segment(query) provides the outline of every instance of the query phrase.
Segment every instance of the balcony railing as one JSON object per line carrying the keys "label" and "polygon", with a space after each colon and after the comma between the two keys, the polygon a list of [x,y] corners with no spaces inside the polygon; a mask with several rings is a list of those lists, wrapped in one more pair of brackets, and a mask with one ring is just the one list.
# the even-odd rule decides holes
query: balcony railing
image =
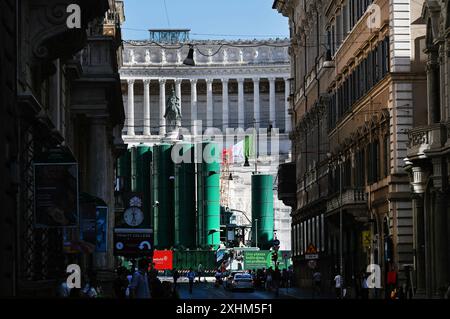
{"label": "balcony railing", "polygon": [[[358,188],[356,189],[344,189],[342,193],[342,206],[355,205],[365,205],[367,202],[367,193],[362,189]],[[340,208],[341,204],[341,197],[339,193],[335,193],[327,202],[327,211],[329,212]]]}
{"label": "balcony railing", "polygon": [[408,132],[407,154],[408,158],[415,158],[426,157],[426,152],[434,151],[438,151],[449,141],[450,133],[450,123],[439,123],[430,125],[418,127],[413,129]]}

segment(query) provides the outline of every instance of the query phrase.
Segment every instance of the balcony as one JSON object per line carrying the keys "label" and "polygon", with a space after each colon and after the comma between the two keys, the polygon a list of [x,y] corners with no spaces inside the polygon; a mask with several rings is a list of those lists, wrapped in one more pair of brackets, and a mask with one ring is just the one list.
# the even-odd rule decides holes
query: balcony
{"label": "balcony", "polygon": [[279,165],[278,176],[278,197],[284,204],[293,208],[296,206],[296,191],[297,187],[296,182],[296,164],[293,162],[287,163]]}
{"label": "balcony", "polygon": [[[364,189],[358,188],[347,188],[342,191],[342,208],[349,212],[353,211],[365,212],[367,205],[367,198],[368,200],[367,194]],[[331,213],[338,210],[341,206],[340,204],[341,198],[340,193],[335,193],[330,196],[327,202],[327,212]]]}
{"label": "balcony", "polygon": [[426,158],[430,155],[435,152],[440,152],[445,145],[449,144],[450,130],[450,123],[438,123],[419,127],[413,129],[408,132],[407,155],[408,159],[412,160],[417,159]]}

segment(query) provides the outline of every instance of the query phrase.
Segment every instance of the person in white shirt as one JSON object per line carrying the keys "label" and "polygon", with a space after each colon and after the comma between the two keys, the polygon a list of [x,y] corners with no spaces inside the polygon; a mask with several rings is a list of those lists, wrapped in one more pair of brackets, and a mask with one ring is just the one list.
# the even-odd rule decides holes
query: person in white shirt
{"label": "person in white shirt", "polygon": [[337,298],[338,299],[342,298],[341,293],[342,288],[343,290],[343,277],[339,274],[337,274],[334,278],[336,294]]}

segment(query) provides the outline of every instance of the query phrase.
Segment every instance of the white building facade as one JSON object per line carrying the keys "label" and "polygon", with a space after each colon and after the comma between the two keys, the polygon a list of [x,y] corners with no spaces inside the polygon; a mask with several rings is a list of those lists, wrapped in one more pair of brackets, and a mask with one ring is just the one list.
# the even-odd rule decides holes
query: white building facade
{"label": "white building facade", "polygon": [[[173,88],[180,99],[182,116],[180,138],[185,140],[198,139],[209,129],[214,128],[214,136],[221,132],[227,136],[255,127],[259,129],[269,129],[279,142],[279,151],[258,158],[258,172],[272,174],[274,178],[274,208],[276,236],[281,242],[281,250],[290,250],[290,209],[277,199],[276,188],[276,179],[278,164],[289,160],[291,145],[287,134],[291,129],[291,118],[288,108],[290,66],[288,52],[289,40],[243,41],[206,41],[190,41],[194,49],[195,66],[187,66],[182,63],[189,51],[189,44],[174,42],[168,43],[148,41],[127,41],[124,46],[124,66],[120,70],[126,117],[123,138],[129,147],[140,144],[151,145],[159,143],[167,138],[166,121],[164,117],[167,99]],[[251,174],[255,162],[250,159],[251,167],[243,167],[243,163],[230,164],[229,170],[233,177],[228,185],[227,198],[228,208],[245,211],[251,217]],[[237,136],[232,141],[236,143],[241,139]]]}

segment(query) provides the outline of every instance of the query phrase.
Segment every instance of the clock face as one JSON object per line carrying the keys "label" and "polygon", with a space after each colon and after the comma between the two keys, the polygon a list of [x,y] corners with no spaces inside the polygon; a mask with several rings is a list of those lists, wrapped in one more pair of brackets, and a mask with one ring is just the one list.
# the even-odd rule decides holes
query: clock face
{"label": "clock face", "polygon": [[132,207],[127,209],[126,209],[124,213],[124,220],[127,225],[135,227],[138,226],[142,223],[144,219],[144,215],[141,209],[137,207]]}

